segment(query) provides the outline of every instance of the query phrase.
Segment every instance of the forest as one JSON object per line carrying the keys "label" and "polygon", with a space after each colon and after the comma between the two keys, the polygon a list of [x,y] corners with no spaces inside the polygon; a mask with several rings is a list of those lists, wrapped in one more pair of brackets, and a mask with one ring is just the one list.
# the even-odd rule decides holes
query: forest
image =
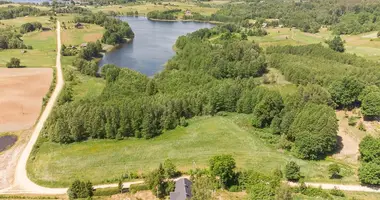
{"label": "forest", "polygon": [[51,12],[47,11],[41,11],[40,9],[30,6],[9,6],[7,7],[0,7],[0,20],[16,18],[17,17],[22,17],[30,15],[37,16],[44,16],[49,14]]}

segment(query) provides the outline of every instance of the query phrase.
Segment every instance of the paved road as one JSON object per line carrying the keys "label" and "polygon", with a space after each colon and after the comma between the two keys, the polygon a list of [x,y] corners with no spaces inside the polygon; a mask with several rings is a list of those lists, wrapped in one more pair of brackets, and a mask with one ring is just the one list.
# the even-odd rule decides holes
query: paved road
{"label": "paved road", "polygon": [[[64,85],[61,64],[61,57],[60,53],[61,49],[61,43],[60,24],[57,20],[57,48],[56,69],[57,79],[56,86],[53,93],[50,98],[49,101],[38,122],[27,145],[21,155],[18,161],[15,174],[15,179],[12,187],[0,190],[0,194],[42,194],[40,195],[49,194],[64,194],[67,192],[67,188],[48,188],[40,186],[36,184],[29,179],[27,175],[26,164],[33,147],[36,142],[45,122],[53,108],[58,96]],[[376,192],[380,192],[379,188],[372,188],[364,186],[356,185],[342,185],[336,184],[314,183],[306,183],[306,185],[314,187],[320,187],[323,189],[330,189],[337,188],[341,190],[350,191]],[[93,187],[96,188],[100,188],[117,187],[117,184],[106,184],[104,185],[99,185]],[[133,182],[127,182],[123,183],[124,188],[129,188],[131,184],[143,183],[143,181],[137,181]],[[292,186],[297,186],[297,183],[293,183],[289,182],[288,184]]]}

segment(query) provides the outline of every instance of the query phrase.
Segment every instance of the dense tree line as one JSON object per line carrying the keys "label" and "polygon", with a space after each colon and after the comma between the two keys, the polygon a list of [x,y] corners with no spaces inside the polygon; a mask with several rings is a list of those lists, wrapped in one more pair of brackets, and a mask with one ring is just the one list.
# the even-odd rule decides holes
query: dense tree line
{"label": "dense tree line", "polygon": [[0,20],[6,19],[10,19],[18,17],[31,16],[41,16],[48,15],[49,13],[49,11],[41,11],[40,9],[30,6],[7,6],[9,7],[4,7],[0,8]]}
{"label": "dense tree line", "polygon": [[181,9],[172,9],[174,10],[158,11],[152,11],[147,14],[148,19],[158,19],[169,20],[173,20],[177,19],[177,18],[176,14],[182,11]]}
{"label": "dense tree line", "polygon": [[119,19],[114,18],[109,16],[102,12],[97,12],[99,13],[87,13],[83,15],[77,16],[76,16],[74,20],[75,22],[88,23],[96,24],[101,26],[105,28],[106,29],[105,33],[104,33],[101,41],[104,43],[114,45],[119,44],[125,42],[126,39],[132,39],[134,38],[134,34],[131,28],[127,22],[124,22]]}
{"label": "dense tree line", "polygon": [[279,19],[278,23],[290,28],[295,27],[305,32],[316,33],[323,26],[331,26],[331,28],[335,34],[356,34],[380,29],[379,28],[379,4],[375,2],[370,2],[352,1],[352,3],[348,3],[344,1],[327,0],[301,1],[295,2],[291,1],[273,0],[269,1],[251,0],[247,0],[246,3],[236,4],[228,4],[224,6],[214,14],[211,17],[213,21],[227,21],[240,22],[249,19],[253,19],[257,20],[264,19]]}

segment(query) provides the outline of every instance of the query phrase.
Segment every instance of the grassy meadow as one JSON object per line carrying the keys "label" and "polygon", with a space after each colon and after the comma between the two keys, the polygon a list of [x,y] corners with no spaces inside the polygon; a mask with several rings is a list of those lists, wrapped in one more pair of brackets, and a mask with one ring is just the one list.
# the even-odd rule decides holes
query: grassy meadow
{"label": "grassy meadow", "polygon": [[[201,7],[193,3],[179,2],[162,2],[162,5],[150,3],[142,4],[132,4],[120,5],[98,6],[87,6],[85,7],[95,12],[99,11],[108,12],[113,11],[118,13],[122,13],[126,14],[128,12],[133,12],[138,11],[138,12],[140,16],[144,16],[148,13],[155,10],[162,11],[177,9],[180,9],[184,11],[189,10],[192,12],[196,12],[200,13],[204,15],[210,15],[214,13],[218,10],[217,8],[209,7]],[[221,4],[219,1],[218,3],[214,5]],[[181,15],[178,17],[180,18],[183,16]]]}
{"label": "grassy meadow", "polygon": [[97,40],[101,39],[104,31],[104,28],[98,25],[82,23],[83,24],[83,28],[77,29],[79,28],[75,28],[75,23],[73,22],[74,18],[74,15],[66,14],[58,16],[57,17],[58,19],[61,23],[62,28],[61,29],[61,36],[62,44],[69,45],[79,45],[83,43],[90,42],[94,42]]}
{"label": "grassy meadow", "polygon": [[22,66],[31,67],[51,67],[55,65],[56,51],[56,40],[55,23],[49,21],[49,16],[45,16],[41,17],[25,17],[6,20],[0,20],[0,27],[12,27],[17,30],[21,27],[22,24],[30,22],[41,22],[44,28],[49,28],[52,30],[42,31],[36,31],[28,33],[23,35],[22,40],[24,40],[24,44],[28,46],[32,46],[33,48],[24,52],[20,49],[12,49],[0,50],[0,67],[5,67],[6,63],[13,57],[19,58]]}
{"label": "grassy meadow", "polygon": [[[322,28],[319,33],[314,34],[308,33],[303,32],[297,29],[285,28],[267,28],[268,35],[262,37],[254,36],[249,36],[248,39],[252,41],[258,42],[263,47],[275,45],[303,45],[317,43],[324,43],[325,40],[333,37],[332,33],[325,28]],[[346,52],[359,55],[371,60],[380,60],[380,40],[373,36],[375,32],[371,32],[358,35],[342,35],[342,39],[345,40],[345,44]]]}
{"label": "grassy meadow", "polygon": [[207,167],[208,161],[212,156],[222,154],[231,154],[236,160],[238,168],[253,169],[265,172],[269,172],[276,168],[284,168],[288,161],[295,160],[301,167],[301,171],[307,181],[314,181],[350,183],[356,183],[355,166],[350,166],[341,162],[343,179],[339,180],[330,180],[327,176],[328,165],[334,162],[331,158],[324,161],[306,161],[297,159],[288,153],[279,151],[271,145],[266,143],[262,138],[272,137],[272,134],[262,130],[254,129],[250,124],[250,115],[236,114],[231,113],[227,116],[199,117],[190,120],[189,126],[185,128],[179,127],[174,130],[165,132],[160,136],[149,140],[141,139],[113,140],[93,140],[65,145],[49,142],[41,143],[38,151],[29,162],[27,167],[29,176],[32,180],[41,185],[54,187],[67,186],[75,179],[89,180],[96,184],[114,181],[124,173],[133,171],[138,172],[146,172],[153,169],[166,159],[172,159],[180,171],[186,171],[199,167]]}

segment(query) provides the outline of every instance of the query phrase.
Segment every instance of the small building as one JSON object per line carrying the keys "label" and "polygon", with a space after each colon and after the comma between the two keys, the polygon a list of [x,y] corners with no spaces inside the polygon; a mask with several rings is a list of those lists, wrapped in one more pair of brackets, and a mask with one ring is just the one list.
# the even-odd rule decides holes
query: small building
{"label": "small building", "polygon": [[84,28],[83,27],[83,24],[79,23],[76,23],[75,26],[75,28],[80,29]]}
{"label": "small building", "polygon": [[192,14],[190,10],[186,10],[185,12],[185,16],[191,16]]}
{"label": "small building", "polygon": [[86,48],[87,47],[87,43],[83,43],[79,46],[82,48]]}
{"label": "small building", "polygon": [[191,199],[192,196],[191,189],[192,182],[186,178],[181,178],[177,180],[175,184],[175,191],[170,193],[170,200],[187,200]]}

